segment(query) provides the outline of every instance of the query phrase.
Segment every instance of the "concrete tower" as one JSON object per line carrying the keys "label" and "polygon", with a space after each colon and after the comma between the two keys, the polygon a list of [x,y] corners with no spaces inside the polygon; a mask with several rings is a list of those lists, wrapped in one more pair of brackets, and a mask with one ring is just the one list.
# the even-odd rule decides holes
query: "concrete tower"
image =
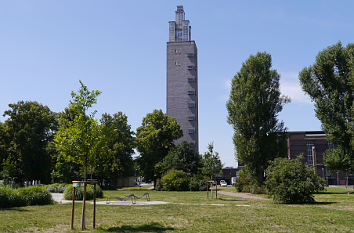
{"label": "concrete tower", "polygon": [[189,26],[189,20],[185,20],[185,14],[182,6],[177,6],[177,9],[175,13],[175,21],[169,21],[169,42],[167,42],[167,104],[166,108],[168,116],[176,118],[177,122],[180,124],[183,131],[183,137],[175,142],[178,144],[183,141],[192,142],[194,146],[194,151],[199,152],[198,125],[198,80],[197,57],[197,49],[195,41],[191,41],[191,26]]}

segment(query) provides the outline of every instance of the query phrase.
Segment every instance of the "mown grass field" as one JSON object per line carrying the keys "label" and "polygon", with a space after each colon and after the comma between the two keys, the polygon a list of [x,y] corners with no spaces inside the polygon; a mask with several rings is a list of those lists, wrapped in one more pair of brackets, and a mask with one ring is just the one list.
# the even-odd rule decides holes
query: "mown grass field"
{"label": "mown grass field", "polygon": [[[170,204],[162,205],[138,206],[128,206],[98,205],[96,221],[97,226],[96,230],[92,230],[92,205],[88,204],[87,212],[87,232],[93,232],[354,232],[354,194],[347,194],[354,190],[342,188],[328,188],[324,192],[315,195],[316,204],[294,205],[275,204],[270,200],[254,200],[230,197],[220,195],[218,200],[206,200],[206,192],[162,192],[135,188],[133,189],[104,192],[105,196],[122,196],[132,193],[139,195],[149,191],[152,200],[170,202]],[[0,210],[0,232],[70,232],[71,204],[57,204],[44,206],[31,206]],[[75,231],[79,231],[81,210],[81,203],[76,204]],[[234,191],[234,188],[222,188],[226,191]],[[218,206],[209,204],[224,204]]]}

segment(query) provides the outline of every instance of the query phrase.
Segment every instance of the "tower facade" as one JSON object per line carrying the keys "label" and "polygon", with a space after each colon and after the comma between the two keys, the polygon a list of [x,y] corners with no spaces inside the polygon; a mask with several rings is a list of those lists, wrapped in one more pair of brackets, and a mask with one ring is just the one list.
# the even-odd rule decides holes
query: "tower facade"
{"label": "tower facade", "polygon": [[184,136],[176,141],[177,145],[183,141],[185,141],[193,143],[195,152],[199,152],[198,123],[198,78],[197,55],[197,49],[195,41],[191,41],[191,28],[189,20],[185,20],[185,14],[182,6],[177,6],[175,17],[175,21],[169,21],[169,40],[167,43],[167,96],[166,107],[167,115],[175,118],[180,125]]}

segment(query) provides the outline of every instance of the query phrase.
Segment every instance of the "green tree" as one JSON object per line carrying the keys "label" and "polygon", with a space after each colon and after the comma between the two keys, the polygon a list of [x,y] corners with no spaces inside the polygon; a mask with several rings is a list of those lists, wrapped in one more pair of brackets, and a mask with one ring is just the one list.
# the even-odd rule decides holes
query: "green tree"
{"label": "green tree", "polygon": [[8,118],[4,123],[0,125],[2,129],[2,136],[0,136],[0,149],[2,154],[3,166],[2,174],[4,178],[15,177],[20,181],[29,180],[40,180],[45,183],[50,182],[50,173],[51,165],[50,160],[51,156],[48,150],[48,144],[52,141],[54,133],[57,127],[57,122],[54,113],[46,106],[42,105],[37,102],[27,101],[20,101],[15,104],[9,104],[10,109],[5,111],[3,115]]}
{"label": "green tree", "polygon": [[137,130],[136,138],[137,148],[140,154],[137,159],[137,163],[145,180],[148,181],[155,181],[154,183],[156,184],[156,178],[161,178],[156,176],[155,167],[156,163],[162,161],[164,157],[168,154],[169,150],[174,147],[173,141],[181,137],[182,137],[183,133],[180,126],[174,118],[169,117],[160,110],[154,110],[153,112],[146,115],[143,119],[142,124]]}
{"label": "green tree", "polygon": [[[82,168],[80,172],[80,164],[69,161],[66,160],[63,153],[59,153],[56,149],[54,142],[49,145],[54,152],[52,158],[53,170],[51,174],[53,182],[65,183],[69,183],[73,180],[80,180],[82,177]],[[69,127],[69,122],[72,122],[75,118],[75,113],[74,109],[70,109],[69,107],[66,107],[63,112],[57,113],[57,117],[59,128],[65,128]]]}
{"label": "green tree", "polygon": [[208,151],[203,154],[201,160],[201,164],[202,166],[201,171],[203,175],[208,177],[211,179],[212,179],[217,175],[221,173],[222,169],[222,165],[218,152],[215,152],[214,149],[213,143],[209,143],[211,144],[208,144]]}
{"label": "green tree", "polygon": [[321,121],[323,130],[326,134],[329,141],[335,145],[335,150],[325,152],[325,162],[329,169],[333,171],[343,170],[349,172],[354,170],[353,142],[354,132],[353,122],[354,108],[353,94],[354,86],[354,44],[349,44],[344,48],[340,42],[335,45],[329,47],[322,51],[317,55],[315,64],[302,70],[299,75],[303,90],[310,96],[315,105],[315,110],[317,118]]}
{"label": "green tree", "polygon": [[[69,104],[69,109],[73,111],[74,119],[66,121],[59,129],[55,136],[54,141],[56,147],[59,152],[67,161],[76,163],[82,165],[84,169],[84,181],[86,181],[87,171],[88,166],[92,170],[97,164],[104,150],[102,128],[94,118],[95,110],[89,114],[86,112],[97,102],[97,98],[101,92],[97,90],[89,91],[87,87],[80,80],[81,87],[77,93],[73,92],[71,93],[72,99]],[[86,182],[84,185],[84,190],[82,212],[82,219],[81,226],[82,230],[85,229],[85,213],[86,191]]]}
{"label": "green tree", "polygon": [[240,71],[235,75],[232,81],[230,96],[227,103],[228,117],[228,123],[232,125],[234,130],[234,135],[233,140],[237,152],[236,155],[238,162],[244,164],[249,171],[250,175],[258,180],[259,184],[262,184],[264,179],[264,171],[268,164],[268,161],[280,156],[286,156],[286,130],[283,125],[283,122],[279,122],[277,118],[278,113],[282,110],[283,104],[289,101],[288,98],[280,96],[279,85],[279,75],[276,70],[271,69],[271,55],[264,52],[258,53],[254,56],[250,56],[246,62],[242,64]]}
{"label": "green tree", "polygon": [[117,112],[112,116],[109,114],[103,114],[100,121],[102,125],[102,130],[104,137],[104,141],[106,149],[108,150],[104,152],[108,154],[105,159],[99,163],[95,171],[96,176],[100,178],[100,180],[105,180],[110,182],[116,180],[119,176],[124,177],[132,176],[135,172],[134,167],[134,163],[132,157],[134,152],[135,142],[133,137],[134,133],[131,129],[131,127],[128,123],[127,116],[121,112]]}
{"label": "green tree", "polygon": [[73,92],[71,93],[72,99],[70,102],[69,107],[74,113],[74,120],[67,120],[64,125],[63,123],[56,134],[54,139],[55,145],[60,155],[64,157],[66,161],[73,162],[82,165],[84,168],[84,180],[86,180],[87,166],[94,167],[97,160],[97,156],[101,154],[102,148],[102,138],[101,127],[94,118],[95,111],[89,114],[87,114],[88,109],[97,102],[97,97],[101,92],[97,90],[89,91],[87,87],[80,80],[81,88],[77,93]]}
{"label": "green tree", "polygon": [[5,160],[7,157],[6,147],[5,138],[5,134],[4,125],[1,121],[0,124],[0,179],[1,179],[3,175],[2,174],[2,169],[3,171],[2,165]]}
{"label": "green tree", "polygon": [[165,158],[160,162],[156,164],[155,169],[159,176],[166,174],[168,170],[174,169],[183,171],[190,176],[196,174],[201,165],[200,164],[200,155],[193,150],[193,144],[183,141],[182,143],[171,149]]}

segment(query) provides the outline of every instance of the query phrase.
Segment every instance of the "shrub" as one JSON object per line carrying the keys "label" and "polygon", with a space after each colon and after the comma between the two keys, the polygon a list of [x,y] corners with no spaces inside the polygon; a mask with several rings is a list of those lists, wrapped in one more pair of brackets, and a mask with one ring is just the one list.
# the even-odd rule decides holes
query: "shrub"
{"label": "shrub", "polygon": [[[65,190],[64,193],[64,199],[67,200],[72,200],[73,186],[69,184],[70,185],[67,185]],[[93,198],[93,185],[88,184],[86,190],[86,200],[92,200]],[[78,187],[80,188],[76,188],[75,193],[75,199],[78,200],[82,200],[84,191],[83,187]],[[96,185],[96,198],[101,198],[103,197],[103,193],[102,190],[99,185]]]}
{"label": "shrub", "polygon": [[308,203],[314,201],[313,197],[313,193],[317,192],[324,189],[325,181],[313,173],[313,169],[309,167],[305,167],[301,160],[300,155],[298,158],[293,160],[289,160],[285,158],[277,158],[273,161],[271,161],[269,166],[266,171],[266,188],[269,195],[272,196],[274,201],[280,203]]}
{"label": "shrub", "polygon": [[0,208],[7,208],[14,207],[25,206],[26,203],[25,202],[18,194],[16,190],[9,188],[0,188]]}
{"label": "shrub", "polygon": [[27,205],[42,205],[51,204],[52,202],[52,197],[50,193],[45,188],[36,186],[29,186],[31,187],[24,188],[20,188],[16,190],[19,196],[26,204]]}
{"label": "shrub", "polygon": [[0,208],[6,208],[23,206],[30,205],[41,205],[50,204],[52,203],[52,199],[51,195],[48,191],[43,188],[35,186],[31,186],[31,187],[24,188],[20,188],[16,190],[9,188],[0,188]]}
{"label": "shrub", "polygon": [[197,174],[190,178],[190,184],[189,184],[191,192],[192,191],[206,191],[206,183],[209,179],[200,174]]}
{"label": "shrub", "polygon": [[265,190],[263,186],[259,186],[258,183],[258,181],[250,176],[248,171],[246,170],[241,170],[240,169],[238,178],[236,180],[235,187],[238,192],[246,192],[256,194],[265,193]]}
{"label": "shrub", "polygon": [[178,170],[172,169],[168,171],[166,175],[165,175],[161,178],[162,190],[169,191],[185,191],[189,190],[189,179],[185,173],[181,170]]}
{"label": "shrub", "polygon": [[64,192],[66,188],[66,184],[64,183],[56,183],[48,185],[45,186],[48,191],[52,193],[62,193]]}

